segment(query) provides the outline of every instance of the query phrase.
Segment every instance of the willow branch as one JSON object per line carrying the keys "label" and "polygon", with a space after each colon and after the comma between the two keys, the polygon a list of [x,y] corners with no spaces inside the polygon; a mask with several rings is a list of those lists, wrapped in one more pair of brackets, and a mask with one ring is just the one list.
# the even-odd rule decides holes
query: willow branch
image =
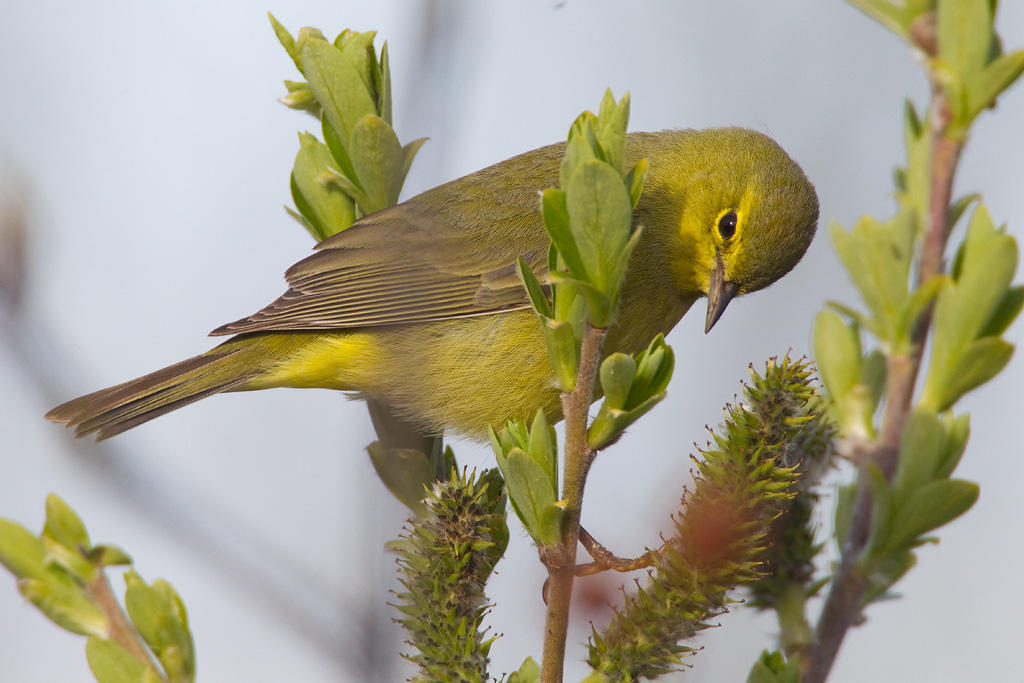
{"label": "willow branch", "polygon": [[576,554],[579,537],[583,494],[586,477],[595,455],[587,443],[588,410],[592,400],[603,344],[608,330],[585,325],[579,365],[574,391],[562,394],[561,400],[566,427],[564,465],[563,499],[565,504],[561,543],[554,546],[541,546],[540,556],[549,573],[546,592],[547,608],[541,674],[541,683],[561,683],[562,677],[573,582],[575,574]]}
{"label": "willow branch", "polygon": [[[920,318],[914,328],[909,349],[906,353],[893,354],[888,359],[888,374],[882,428],[875,446],[868,451],[862,462],[851,524],[841,550],[841,558],[817,626],[817,644],[811,650],[802,679],[803,683],[818,683],[826,679],[848,629],[859,620],[868,581],[858,570],[857,563],[868,542],[871,524],[872,494],[866,471],[867,466],[877,466],[888,480],[896,470],[900,445],[913,402],[914,390],[921,364],[922,353],[931,324],[932,312],[930,307]],[[946,134],[951,118],[949,105],[940,83],[933,77],[931,81],[930,135],[931,143],[929,202],[917,279],[918,286],[944,270],[943,260],[950,229],[948,217],[954,177],[963,142],[948,138]]]}

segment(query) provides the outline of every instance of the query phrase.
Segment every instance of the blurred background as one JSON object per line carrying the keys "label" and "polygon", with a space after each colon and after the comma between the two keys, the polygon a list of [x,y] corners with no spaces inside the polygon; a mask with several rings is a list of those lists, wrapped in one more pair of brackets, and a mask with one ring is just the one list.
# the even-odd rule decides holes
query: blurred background
{"label": "blurred background", "polygon": [[[188,605],[202,681],[399,681],[410,675],[387,591],[394,587],[394,559],[382,546],[400,531],[405,513],[377,481],[363,447],[374,438],[363,406],[328,391],[277,390],[214,397],[95,447],[74,440],[41,416],[57,402],[140,375],[208,348],[207,330],[258,309],[283,291],[282,271],[309,251],[312,239],[284,213],[297,130],[319,131],[314,120],[274,102],[297,72],[269,29],[267,8],[293,33],[309,24],[332,36],[344,28],[376,29],[391,47],[396,129],[403,142],[429,135],[407,181],[405,197],[520,152],[561,139],[580,110],[596,107],[605,88],[632,92],[631,130],[739,125],[770,133],[803,167],[819,190],[823,227],[833,218],[848,227],[862,213],[891,214],[891,169],[903,161],[902,108],[907,95],[923,106],[928,91],[922,73],[899,40],[839,0],[485,3],[311,0],[256,7],[250,2],[96,3],[7,0],[0,28],[0,234],[7,261],[1,272],[20,284],[20,296],[3,312],[0,338],[0,514],[38,530],[47,492],[58,492],[84,517],[93,539],[126,547],[145,579],[170,579]],[[1017,358],[998,379],[960,403],[972,416],[973,435],[958,475],[981,483],[982,498],[971,512],[941,533],[942,544],[921,549],[919,566],[898,586],[903,598],[870,608],[868,625],[849,633],[831,681],[1011,680],[1018,659],[1024,597],[1013,578],[1023,559],[1024,518],[1019,503],[1024,360]],[[710,336],[702,335],[703,315],[690,315],[669,336],[680,359],[668,399],[596,462],[588,488],[584,526],[623,556],[656,544],[689,476],[692,441],[703,442],[748,370],[773,354],[809,354],[811,321],[826,300],[857,301],[822,229],[806,257],[792,274],[768,290],[735,303]],[[995,220],[1019,236],[1024,228],[1024,88],[1019,84],[978,120],[960,167],[956,192],[981,191]],[[8,573],[0,575],[0,682],[90,681],[81,638],[60,631],[20,597]],[[514,517],[509,552],[489,586],[495,676],[541,654],[543,568]],[[758,652],[773,645],[775,620],[738,605],[700,638],[689,681],[743,681]],[[589,621],[604,622],[620,575],[584,582],[569,653],[569,681],[581,677]],[[997,26],[1008,48],[1024,46],[1024,3],[1003,2]],[[455,442],[461,464],[490,466],[489,448]],[[1019,323],[1006,336],[1021,341]]]}

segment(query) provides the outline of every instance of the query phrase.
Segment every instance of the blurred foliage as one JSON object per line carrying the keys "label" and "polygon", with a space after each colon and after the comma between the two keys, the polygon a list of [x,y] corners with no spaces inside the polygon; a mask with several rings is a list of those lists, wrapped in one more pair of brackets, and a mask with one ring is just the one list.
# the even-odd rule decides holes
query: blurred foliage
{"label": "blurred foliage", "polygon": [[85,527],[78,515],[58,496],[51,494],[46,499],[46,521],[42,532],[37,536],[15,522],[0,518],[0,561],[16,578],[19,591],[47,617],[66,630],[88,637],[86,652],[90,668],[99,683],[187,683],[195,680],[195,653],[184,605],[171,585],[160,578],[149,585],[132,569],[125,573],[126,591],[123,608],[116,602],[105,574],[106,566],[131,566],[132,560],[123,550],[111,545],[92,545]]}

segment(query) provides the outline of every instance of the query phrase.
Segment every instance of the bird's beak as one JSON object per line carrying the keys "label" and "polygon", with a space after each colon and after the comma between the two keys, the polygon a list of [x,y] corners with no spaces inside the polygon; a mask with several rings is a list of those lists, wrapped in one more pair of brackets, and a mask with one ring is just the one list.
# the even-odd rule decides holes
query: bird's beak
{"label": "bird's beak", "polygon": [[708,306],[707,311],[705,333],[709,332],[720,318],[731,300],[736,296],[738,289],[738,284],[725,280],[724,267],[720,253],[716,251],[716,265],[711,274],[708,295]]}

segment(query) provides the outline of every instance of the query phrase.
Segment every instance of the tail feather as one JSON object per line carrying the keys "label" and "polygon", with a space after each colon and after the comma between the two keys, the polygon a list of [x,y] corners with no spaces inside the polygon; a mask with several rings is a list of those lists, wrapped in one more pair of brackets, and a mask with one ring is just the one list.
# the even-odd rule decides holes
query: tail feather
{"label": "tail feather", "polygon": [[216,393],[234,389],[261,372],[260,363],[251,363],[237,356],[247,353],[248,345],[235,343],[231,340],[205,354],[194,357],[121,384],[76,398],[53,409],[46,416],[49,420],[74,428],[77,436],[95,434],[98,440],[103,440],[178,408]]}

